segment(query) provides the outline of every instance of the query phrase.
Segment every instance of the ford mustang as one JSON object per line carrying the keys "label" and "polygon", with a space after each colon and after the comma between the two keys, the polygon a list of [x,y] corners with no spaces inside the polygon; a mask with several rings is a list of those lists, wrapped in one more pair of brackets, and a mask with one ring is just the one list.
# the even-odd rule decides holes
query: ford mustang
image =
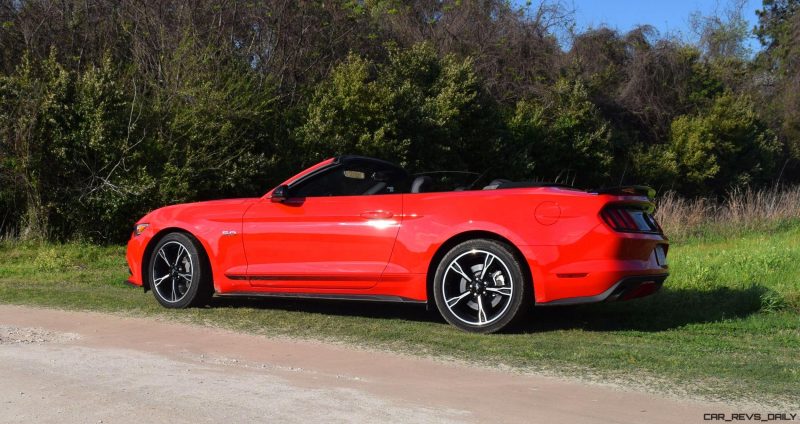
{"label": "ford mustang", "polygon": [[358,156],[340,156],[310,167],[258,198],[220,200],[167,206],[149,213],[137,222],[126,249],[130,273],[127,283],[152,291],[159,304],[171,309],[206,305],[213,296],[271,296],[424,303],[436,307],[446,321],[465,331],[491,333],[520,321],[531,307],[623,300],[646,296],[660,289],[667,275],[668,241],[653,216],[653,189],[636,186],[584,190],[553,184],[493,180],[485,185],[468,184],[444,187],[450,173],[409,174],[403,169],[386,161]]}

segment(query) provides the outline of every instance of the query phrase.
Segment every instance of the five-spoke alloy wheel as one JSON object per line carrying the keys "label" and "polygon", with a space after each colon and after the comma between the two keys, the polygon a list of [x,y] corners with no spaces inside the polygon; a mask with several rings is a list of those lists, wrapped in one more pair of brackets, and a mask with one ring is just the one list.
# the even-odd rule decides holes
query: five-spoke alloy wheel
{"label": "five-spoke alloy wheel", "polygon": [[207,303],[212,293],[208,279],[209,275],[206,264],[201,256],[196,241],[182,233],[170,233],[160,240],[153,250],[149,264],[149,278],[150,286],[156,298],[163,306],[171,308],[183,308],[191,306],[200,306]]}
{"label": "five-spoke alloy wheel", "polygon": [[476,239],[462,243],[452,248],[440,261],[434,279],[434,295],[439,311],[448,322],[466,331],[486,333],[496,332],[506,327],[521,316],[526,308],[525,301],[532,300],[520,263],[507,245],[493,240]]}

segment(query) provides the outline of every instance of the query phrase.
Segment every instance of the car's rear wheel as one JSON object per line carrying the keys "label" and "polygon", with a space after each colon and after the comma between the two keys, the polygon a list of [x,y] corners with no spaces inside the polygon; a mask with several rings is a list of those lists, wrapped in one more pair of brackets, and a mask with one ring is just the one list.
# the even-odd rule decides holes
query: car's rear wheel
{"label": "car's rear wheel", "polygon": [[467,241],[453,247],[441,260],[437,268],[434,279],[434,295],[437,307],[444,318],[451,324],[465,331],[483,333],[490,333],[500,331],[520,319],[529,306],[530,292],[520,261],[507,244],[492,240],[477,239]]}
{"label": "car's rear wheel", "polygon": [[161,239],[154,248],[149,261],[149,283],[155,297],[161,305],[170,308],[184,308],[194,306],[202,306],[208,303],[213,293],[209,268],[202,253],[202,248],[197,241],[183,233],[170,233]]}

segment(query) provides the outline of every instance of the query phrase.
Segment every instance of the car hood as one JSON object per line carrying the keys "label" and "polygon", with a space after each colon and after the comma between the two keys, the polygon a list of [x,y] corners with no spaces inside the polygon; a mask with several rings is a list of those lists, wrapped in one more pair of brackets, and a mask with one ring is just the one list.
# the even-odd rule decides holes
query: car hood
{"label": "car hood", "polygon": [[157,221],[169,221],[186,219],[194,217],[202,217],[208,219],[220,218],[224,219],[228,219],[242,216],[247,208],[253,203],[259,200],[259,198],[239,198],[235,199],[227,199],[177,204],[163,207],[150,212],[138,222]]}

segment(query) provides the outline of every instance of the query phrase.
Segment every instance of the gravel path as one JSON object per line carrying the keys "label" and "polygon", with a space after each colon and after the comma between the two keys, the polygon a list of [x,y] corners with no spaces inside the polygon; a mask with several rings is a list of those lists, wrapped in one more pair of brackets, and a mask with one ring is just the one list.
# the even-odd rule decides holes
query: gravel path
{"label": "gravel path", "polygon": [[328,344],[261,337],[189,325],[95,313],[73,312],[0,305],[0,422],[16,423],[45,422],[61,423],[220,422],[415,422],[564,422],[577,423],[702,422],[703,413],[730,409],[723,406],[661,398],[655,395],[540,376],[517,374],[389,353],[363,350]]}

